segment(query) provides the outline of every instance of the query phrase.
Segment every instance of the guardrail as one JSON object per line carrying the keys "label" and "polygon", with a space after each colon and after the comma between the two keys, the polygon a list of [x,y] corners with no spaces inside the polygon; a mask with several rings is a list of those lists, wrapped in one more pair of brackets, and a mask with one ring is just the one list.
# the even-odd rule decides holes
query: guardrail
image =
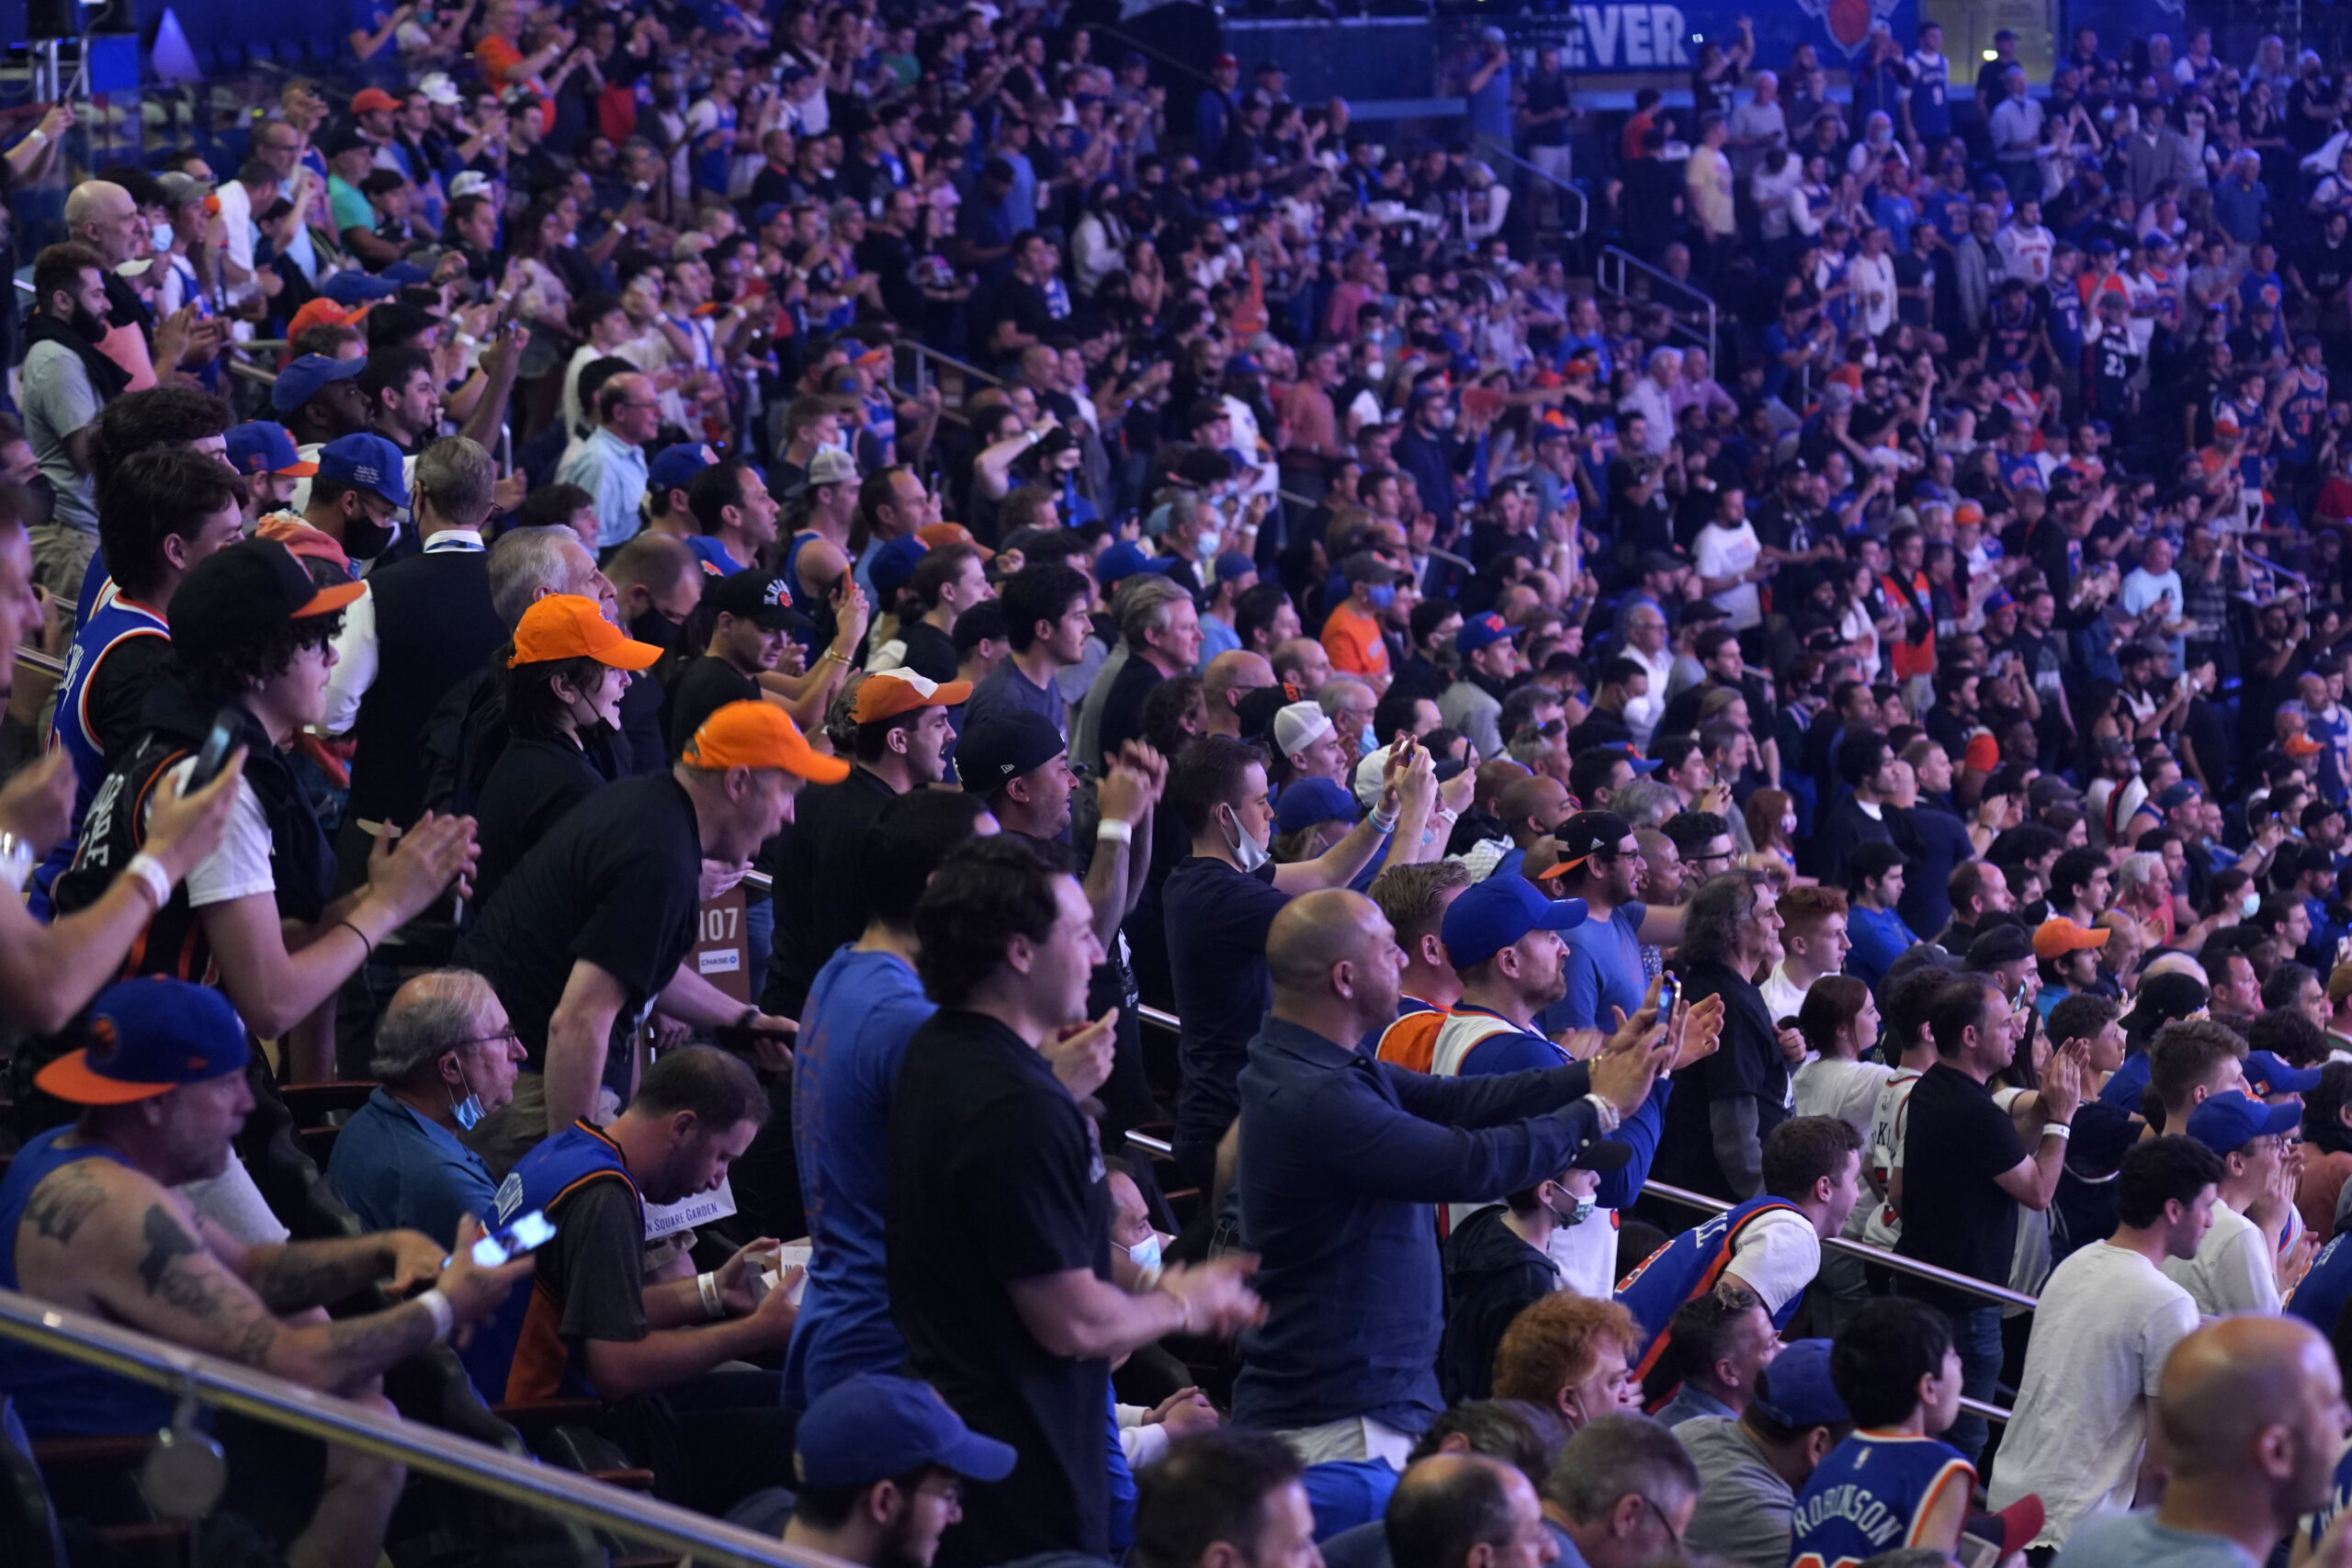
{"label": "guardrail", "polygon": [[1563,225],[1562,233],[1567,239],[1581,239],[1589,229],[1589,199],[1583,190],[1570,182],[1554,175],[1513,152],[1491,144],[1481,144],[1479,155],[1490,160],[1500,159],[1528,175],[1574,198],[1577,211],[1574,228]]}
{"label": "guardrail", "polygon": [[[1623,299],[1632,299],[1629,285],[1636,273],[1650,282],[1651,302],[1667,304],[1671,313],[1671,329],[1705,346],[1712,366],[1719,365],[1720,310],[1713,298],[1615,246],[1606,246],[1600,254],[1595,265],[1595,288]],[[1685,306],[1657,297],[1657,289],[1662,286],[1685,297]],[[1704,317],[1704,332],[1684,320],[1684,310]]]}
{"label": "guardrail", "polygon": [[[234,1363],[181,1348],[121,1326],[0,1290],[0,1337],[45,1350],[195,1401],[341,1447],[668,1551],[689,1553],[697,1564],[726,1564],[732,1568],[846,1568],[840,1561],[569,1471],[528,1461],[480,1442],[404,1420],[386,1421],[380,1414],[340,1398],[302,1389]],[[779,1484],[788,1472],[788,1456],[778,1455]]]}
{"label": "guardrail", "polygon": [[1003,388],[1009,385],[1004,379],[972,364],[946,354],[919,340],[900,339],[893,344],[894,350],[905,350],[914,355],[914,391],[919,397],[934,384],[933,362],[955,369],[968,381],[976,379],[991,387]]}

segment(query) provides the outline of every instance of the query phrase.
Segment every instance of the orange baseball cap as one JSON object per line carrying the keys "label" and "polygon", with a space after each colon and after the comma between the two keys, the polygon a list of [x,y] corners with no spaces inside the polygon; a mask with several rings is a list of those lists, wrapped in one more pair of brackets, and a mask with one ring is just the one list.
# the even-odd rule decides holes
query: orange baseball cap
{"label": "orange baseball cap", "polygon": [[952,707],[968,700],[973,683],[962,681],[939,683],[903,669],[869,673],[858,685],[853,703],[854,722],[862,725],[884,721],[926,706]]}
{"label": "orange baseball cap", "polygon": [[304,304],[295,314],[288,324],[288,334],[289,341],[310,328],[322,325],[335,326],[357,326],[372,307],[373,303],[347,309],[322,295]]}
{"label": "orange baseball cap", "polygon": [[2100,948],[2105,945],[2110,934],[2105,928],[2087,928],[2065,918],[2052,918],[2042,922],[2035,931],[2032,941],[2033,951],[2039,960],[2054,960],[2073,952]]}
{"label": "orange baseball cap", "polygon": [[777,706],[765,701],[745,700],[728,704],[712,714],[687,742],[682,760],[692,768],[715,772],[735,767],[783,770],[817,784],[839,784],[851,773],[848,761],[816,751],[791,718]]}
{"label": "orange baseball cap", "polygon": [[2000,765],[1999,743],[1990,733],[1981,731],[1970,738],[1964,751],[1963,765],[1968,770],[1989,773]]}
{"label": "orange baseball cap", "polygon": [[526,610],[517,626],[508,667],[579,657],[593,658],[608,666],[629,671],[645,670],[661,658],[662,650],[654,645],[633,640],[604,617],[598,604],[582,596],[554,593],[537,601]]}
{"label": "orange baseball cap", "polygon": [[1953,509],[1952,519],[1955,525],[1976,524],[1981,525],[1986,520],[1983,506],[1974,501],[1963,501]]}
{"label": "orange baseball cap", "polygon": [[367,87],[356,94],[350,103],[350,110],[354,115],[382,111],[397,111],[400,107],[399,101],[379,87]]}
{"label": "orange baseball cap", "polygon": [[255,529],[255,537],[278,541],[299,558],[314,558],[331,561],[347,572],[350,567],[349,558],[340,543],[325,533],[297,519],[289,513],[278,513],[263,519]]}
{"label": "orange baseball cap", "polygon": [[2323,743],[2301,733],[2287,737],[2282,748],[2290,757],[2301,758],[2318,755],[2324,750]]}
{"label": "orange baseball cap", "polygon": [[993,559],[996,553],[993,549],[979,543],[967,527],[959,524],[943,522],[925,525],[916,530],[915,536],[922,541],[927,547],[935,548],[955,545],[968,545],[978,550],[983,562]]}

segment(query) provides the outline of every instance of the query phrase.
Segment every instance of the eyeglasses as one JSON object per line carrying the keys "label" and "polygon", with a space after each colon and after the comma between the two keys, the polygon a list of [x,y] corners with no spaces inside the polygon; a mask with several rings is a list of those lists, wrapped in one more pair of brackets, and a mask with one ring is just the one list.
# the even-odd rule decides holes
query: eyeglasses
{"label": "eyeglasses", "polygon": [[1645,1495],[1634,1494],[1643,1505],[1655,1514],[1660,1526],[1668,1535],[1675,1550],[1679,1551],[1683,1544],[1682,1532],[1676,1528],[1665,1509]]}
{"label": "eyeglasses", "polygon": [[960,1482],[955,1480],[949,1480],[935,1485],[928,1483],[918,1486],[915,1490],[917,1495],[933,1496],[943,1502],[949,1509],[960,1511],[961,1498]]}
{"label": "eyeglasses", "polygon": [[1712,853],[1689,855],[1684,857],[1685,864],[1699,865],[1720,862],[1727,863],[1736,861],[1738,852],[1735,850]]}
{"label": "eyeglasses", "polygon": [[518,1032],[511,1025],[499,1032],[462,1039],[449,1043],[448,1049],[458,1049],[472,1045],[496,1043],[521,1043]]}

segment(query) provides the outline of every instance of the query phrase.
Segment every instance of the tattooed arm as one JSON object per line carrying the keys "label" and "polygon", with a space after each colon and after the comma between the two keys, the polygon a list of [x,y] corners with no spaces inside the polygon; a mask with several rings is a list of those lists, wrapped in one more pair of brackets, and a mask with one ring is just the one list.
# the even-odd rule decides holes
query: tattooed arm
{"label": "tattooed arm", "polygon": [[[173,1343],[250,1365],[312,1388],[334,1393],[364,1382],[432,1342],[435,1325],[426,1305],[413,1301],[381,1312],[327,1323],[283,1324],[252,1286],[212,1253],[183,1201],[135,1169],[95,1160],[67,1168],[43,1181],[17,1235],[17,1262],[23,1289],[39,1299],[96,1312]],[[489,1270],[476,1268],[464,1247],[436,1281],[460,1325],[487,1316],[528,1270],[528,1260]]]}
{"label": "tattooed arm", "polygon": [[397,1296],[432,1281],[439,1273],[447,1250],[418,1232],[402,1230],[355,1237],[247,1247],[210,1223],[199,1219],[204,1244],[254,1290],[271,1311],[281,1314],[333,1305],[379,1281]]}

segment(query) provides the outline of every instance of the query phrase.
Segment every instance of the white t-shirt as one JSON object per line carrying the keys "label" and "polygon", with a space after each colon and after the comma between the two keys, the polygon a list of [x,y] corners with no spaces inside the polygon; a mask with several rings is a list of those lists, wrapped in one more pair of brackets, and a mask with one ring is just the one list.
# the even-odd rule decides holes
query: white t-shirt
{"label": "white t-shirt", "polygon": [[[1882,1173],[1882,1178],[1902,1168],[1907,1131],[1907,1101],[1922,1074],[1911,1069],[1897,1069],[1883,1087],[1870,1124],[1864,1154],[1868,1168]],[[1892,1250],[1900,1235],[1901,1219],[1890,1204],[1881,1201],[1857,1205],[1857,1213],[1865,1214],[1860,1238],[1870,1245]]]}
{"label": "white t-shirt", "polygon": [[2268,1242],[2260,1228],[2223,1201],[2213,1205],[2211,1224],[2192,1259],[2166,1259],[2163,1272],[2188,1292],[2200,1314],[2211,1318],[2240,1312],[2277,1314],[2282,1306]]}
{"label": "white t-shirt", "polygon": [[1734,1256],[1725,1266],[1725,1271],[1736,1275],[1756,1292],[1769,1314],[1777,1314],[1785,1303],[1813,1282],[1820,1269],[1821,1243],[1810,1222],[1790,1210],[1767,1210],[1758,1213],[1740,1233]]}
{"label": "white t-shirt", "polygon": [[[275,891],[272,836],[257,795],[249,782],[240,775],[232,811],[219,847],[191,870],[185,882],[191,909]],[[169,774],[184,791],[197,761],[192,757],[172,769]],[[151,820],[153,806],[152,795],[147,813]]]}
{"label": "white t-shirt", "polygon": [[2135,1252],[2100,1241],[2081,1248],[2059,1265],[2042,1292],[2028,1346],[2019,1395],[1988,1481],[1991,1506],[1999,1510],[2032,1493],[2042,1498],[2046,1523],[2031,1546],[2060,1545],[2077,1523],[2095,1511],[2131,1507],[2146,1434],[2147,1415],[2165,1360],[2175,1345],[2198,1325],[2198,1309],[2188,1292]]}
{"label": "white t-shirt", "polygon": [[1896,1070],[1883,1064],[1824,1056],[1805,1063],[1794,1075],[1792,1089],[1796,1114],[1837,1116],[1868,1137],[1882,1091]]}
{"label": "white t-shirt", "polygon": [[1621,1227],[1616,1211],[1598,1207],[1584,1222],[1576,1225],[1555,1224],[1547,1241],[1546,1254],[1560,1270],[1556,1289],[1598,1301],[1611,1299],[1617,1273],[1617,1254]]}
{"label": "white t-shirt", "polygon": [[[1736,528],[1725,528],[1713,519],[1699,534],[1696,543],[1696,566],[1702,579],[1735,578],[1754,566],[1760,557],[1760,544],[1751,525],[1744,521]],[[1712,601],[1728,614],[1733,629],[1744,630],[1760,625],[1761,615],[1758,584],[1742,582],[1712,595]]]}

